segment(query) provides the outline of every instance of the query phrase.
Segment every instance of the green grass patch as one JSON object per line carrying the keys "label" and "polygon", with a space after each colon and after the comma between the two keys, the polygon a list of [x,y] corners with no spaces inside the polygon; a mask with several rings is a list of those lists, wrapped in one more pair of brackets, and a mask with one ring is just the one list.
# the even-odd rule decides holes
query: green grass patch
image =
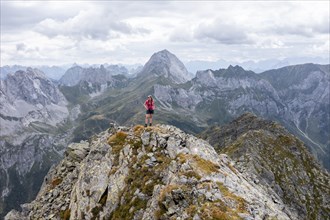
{"label": "green grass patch", "polygon": [[70,213],[71,211],[68,207],[67,209],[63,211],[61,209],[60,214],[60,219],[63,220],[69,220],[70,218]]}
{"label": "green grass patch", "polygon": [[234,194],[229,191],[228,188],[223,185],[223,183],[219,182],[217,182],[217,184],[220,190],[224,197],[228,198],[232,200],[237,204],[236,209],[238,211],[241,213],[247,212],[247,208],[245,199]]}
{"label": "green grass patch", "polygon": [[108,138],[108,144],[112,146],[113,145],[123,145],[125,142],[126,136],[127,138],[127,133],[123,132],[124,131],[120,131]]}
{"label": "green grass patch", "polygon": [[50,184],[50,188],[53,189],[61,183],[62,183],[63,179],[59,178],[56,178],[52,180]]}
{"label": "green grass patch", "polygon": [[91,219],[93,220],[98,219],[96,218],[100,215],[99,214],[103,209],[106,203],[108,194],[108,188],[106,188],[106,189],[102,195],[96,206],[91,210],[92,214],[93,215]]}

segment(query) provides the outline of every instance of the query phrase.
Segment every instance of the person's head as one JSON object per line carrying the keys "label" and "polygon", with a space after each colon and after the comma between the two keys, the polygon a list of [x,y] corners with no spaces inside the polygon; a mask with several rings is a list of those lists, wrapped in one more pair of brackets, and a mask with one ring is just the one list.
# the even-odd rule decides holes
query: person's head
{"label": "person's head", "polygon": [[148,95],[148,100],[151,100],[152,102],[153,99],[151,95]]}

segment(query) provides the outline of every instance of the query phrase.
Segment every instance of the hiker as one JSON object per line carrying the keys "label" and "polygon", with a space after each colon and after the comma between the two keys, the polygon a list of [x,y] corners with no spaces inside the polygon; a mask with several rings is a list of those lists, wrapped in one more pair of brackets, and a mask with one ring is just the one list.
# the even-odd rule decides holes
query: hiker
{"label": "hiker", "polygon": [[154,102],[154,101],[151,95],[148,95],[148,97],[144,104],[144,106],[146,109],[145,126],[146,128],[148,124],[148,118],[149,120],[149,126],[152,126],[152,115],[154,112],[155,107]]}

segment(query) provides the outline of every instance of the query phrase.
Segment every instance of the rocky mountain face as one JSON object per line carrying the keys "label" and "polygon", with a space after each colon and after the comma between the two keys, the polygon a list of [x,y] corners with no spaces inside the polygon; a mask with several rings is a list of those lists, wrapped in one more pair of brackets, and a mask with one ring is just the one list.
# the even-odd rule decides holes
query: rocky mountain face
{"label": "rocky mountain face", "polygon": [[171,53],[167,50],[162,50],[152,55],[148,62],[145,64],[142,70],[138,75],[138,76],[149,77],[164,77],[170,81],[172,83],[177,83],[175,84],[183,83],[187,81],[191,78],[191,75],[187,70],[184,65],[175,55]]}
{"label": "rocky mountain face", "polygon": [[102,64],[99,68],[92,67],[84,68],[79,66],[75,66],[67,70],[60,80],[60,84],[68,86],[74,86],[80,83],[85,81],[89,83],[101,85],[107,85],[111,84],[116,83],[116,78],[112,77],[115,75],[124,74],[122,75],[128,74],[128,70],[124,67],[123,67],[116,65],[110,65],[106,67],[105,68]]}
{"label": "rocky mountain face", "polygon": [[330,168],[329,158],[330,158],[329,132],[330,120],[329,114],[330,110],[330,98],[329,94],[330,76],[329,65],[323,65],[305,64],[266,72],[261,74],[256,74],[251,71],[246,71],[242,68],[238,66],[229,66],[228,69],[221,69],[216,71],[210,70],[197,72],[196,77],[187,83],[174,87],[170,85],[158,84],[154,85],[154,95],[159,102],[160,108],[166,110],[173,109],[181,114],[190,114],[193,120],[202,127],[206,127],[213,124],[223,124],[231,120],[241,114],[247,111],[252,112],[263,117],[276,120],[280,122],[297,135],[308,145],[310,149],[322,162],[325,167]]}
{"label": "rocky mountain face", "polygon": [[1,136],[17,134],[19,130],[29,126],[35,122],[42,122],[54,126],[59,122],[65,119],[69,113],[66,107],[67,102],[63,95],[53,83],[45,77],[43,73],[36,69],[27,68],[27,71],[18,71],[14,74],[9,74],[7,78],[1,82],[0,104]]}
{"label": "rocky mountain face", "polygon": [[29,201],[34,198],[39,189],[41,183],[50,166],[56,162],[61,158],[61,152],[65,146],[66,134],[57,135],[59,129],[63,129],[63,125],[70,114],[66,106],[68,104],[62,93],[58,89],[42,72],[36,69],[29,68],[25,71],[18,71],[13,74],[9,74],[6,79],[1,81],[0,94],[0,180],[0,219],[3,214],[16,207],[23,201]]}
{"label": "rocky mountain face", "polygon": [[155,85],[155,97],[160,100],[162,105],[169,106],[167,105],[177,106],[181,108],[204,114],[208,118],[210,118],[209,123],[216,122],[222,123],[231,120],[231,117],[238,115],[247,110],[253,111],[261,115],[265,115],[274,116],[285,112],[285,109],[280,100],[276,92],[269,82],[260,78],[251,71],[246,71],[238,66],[229,66],[229,68],[216,71],[209,70],[200,72],[197,72],[196,76],[188,87],[184,88],[173,88],[169,86]]}
{"label": "rocky mountain face", "polygon": [[292,123],[297,132],[305,142],[314,147],[312,149],[315,154],[324,161],[329,161],[326,164],[329,169],[330,165],[329,159],[330,153],[330,135],[329,137],[330,126],[330,65],[320,65],[307,64],[303,65],[290,66],[275,70],[268,71],[261,74],[261,77],[269,81],[276,90],[278,95],[286,107],[288,113],[282,118],[286,121]]}
{"label": "rocky mountain face", "polygon": [[252,114],[248,113],[241,116],[229,124],[220,127],[216,126],[208,129],[199,136],[209,141],[219,154],[227,154],[234,162],[234,167],[243,173],[249,173],[248,179],[268,190],[268,193],[276,195],[273,202],[277,202],[279,198],[289,209],[297,214],[296,219],[327,219],[330,215],[330,188],[329,184],[330,178],[329,173],[324,170],[307,150],[303,142],[299,140],[277,123],[261,119]]}
{"label": "rocky mountain face", "polygon": [[[68,146],[64,159],[55,167],[50,170],[37,197],[33,202],[22,205],[22,211],[11,211],[4,219],[151,219],[296,219],[303,215],[287,205],[285,199],[274,189],[258,182],[247,172],[240,172],[242,165],[236,165],[226,154],[217,154],[213,147],[206,142],[191,135],[185,133],[176,127],[167,125],[158,125],[154,127],[145,128],[141,126],[129,127],[111,127],[106,131],[94,136],[90,140],[72,144]],[[322,210],[324,203],[329,201],[329,194],[325,193],[319,198],[318,210]],[[288,169],[294,168],[293,164],[283,163],[282,166]],[[318,212],[316,219],[322,219],[323,215]],[[256,159],[247,154],[246,157],[256,161]],[[312,172],[320,172],[314,166]],[[325,178],[319,175],[315,180]],[[313,211],[307,210],[307,217]],[[296,152],[301,152],[299,147]]]}

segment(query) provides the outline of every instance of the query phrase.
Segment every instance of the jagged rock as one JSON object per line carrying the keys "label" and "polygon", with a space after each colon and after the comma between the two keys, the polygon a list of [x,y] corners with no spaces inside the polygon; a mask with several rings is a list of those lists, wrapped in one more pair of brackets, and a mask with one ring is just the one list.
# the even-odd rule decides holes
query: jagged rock
{"label": "jagged rock", "polygon": [[5,219],[12,220],[23,220],[28,219],[23,213],[16,210],[14,210],[10,211],[6,216]]}
{"label": "jagged rock", "polygon": [[[268,192],[262,187],[253,183],[246,175],[237,171],[232,165],[231,159],[223,154],[220,158],[214,149],[206,142],[184,133],[175,127],[166,125],[159,125],[152,128],[124,128],[113,130],[113,133],[104,132],[94,137],[90,143],[71,144],[63,161],[51,170],[47,176],[48,181],[44,183],[36,199],[25,208],[24,212],[10,212],[5,219],[11,219],[17,216],[22,216],[32,219],[46,218],[60,219],[154,219],[206,219],[219,218],[218,214],[230,218],[238,218],[243,215],[245,219],[262,219],[265,215],[271,218],[288,219],[293,215],[289,210],[283,211],[284,204],[280,198],[268,196]],[[66,167],[73,157],[75,160],[73,170],[65,169],[60,173],[61,167]],[[78,161],[72,154],[76,151],[84,157]],[[142,139],[146,137],[148,132],[152,140],[143,144]],[[162,139],[167,139],[167,144],[162,146]],[[149,163],[154,163],[154,166],[144,166]],[[168,154],[161,153],[164,149],[168,151]]]}
{"label": "jagged rock", "polygon": [[174,138],[176,137],[170,137],[167,142],[167,149],[169,156],[173,159],[177,156],[179,148],[181,148],[180,143],[181,141],[177,139]]}
{"label": "jagged rock", "polygon": [[85,157],[88,153],[89,149],[89,145],[88,142],[83,142],[81,143],[73,143],[71,144],[67,147],[66,154],[70,159],[74,161],[78,161],[78,162],[85,158]]}
{"label": "jagged rock", "polygon": [[148,132],[144,132],[141,137],[141,138],[143,145],[148,145],[149,143],[150,137],[150,133]]}

